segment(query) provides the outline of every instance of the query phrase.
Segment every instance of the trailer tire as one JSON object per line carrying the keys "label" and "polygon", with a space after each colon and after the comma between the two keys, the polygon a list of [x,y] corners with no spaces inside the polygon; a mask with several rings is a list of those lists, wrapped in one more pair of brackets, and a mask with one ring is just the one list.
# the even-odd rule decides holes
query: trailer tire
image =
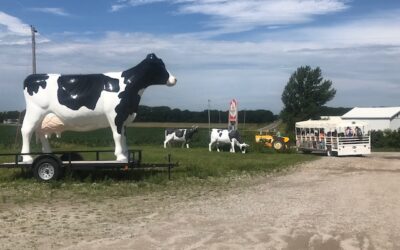
{"label": "trailer tire", "polygon": [[61,167],[59,162],[54,159],[50,157],[46,157],[41,159],[40,159],[34,164],[33,169],[33,173],[36,179],[40,181],[46,182],[58,179],[60,177],[61,173]]}

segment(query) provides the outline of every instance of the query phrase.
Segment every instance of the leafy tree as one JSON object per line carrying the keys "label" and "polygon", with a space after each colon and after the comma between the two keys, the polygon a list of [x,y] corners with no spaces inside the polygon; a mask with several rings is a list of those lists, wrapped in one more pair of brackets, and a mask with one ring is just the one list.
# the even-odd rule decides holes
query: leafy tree
{"label": "leafy tree", "polygon": [[282,98],[281,99],[284,104],[284,108],[281,112],[281,118],[287,125],[288,131],[293,131],[295,124],[295,122],[310,119],[318,119],[323,105],[334,98],[336,91],[332,86],[332,81],[323,79],[321,75],[321,69],[318,67],[313,69],[309,66],[301,66],[291,76],[282,94]]}
{"label": "leafy tree", "polygon": [[339,107],[332,107],[322,106],[319,114],[321,115],[319,116],[341,116],[350,111],[353,108]]}

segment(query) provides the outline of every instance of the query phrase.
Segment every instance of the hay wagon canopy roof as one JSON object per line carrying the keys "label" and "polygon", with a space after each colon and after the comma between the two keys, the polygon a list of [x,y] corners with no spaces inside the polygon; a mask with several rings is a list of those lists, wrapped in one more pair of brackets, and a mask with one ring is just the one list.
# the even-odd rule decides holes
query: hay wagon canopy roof
{"label": "hay wagon canopy roof", "polygon": [[342,116],[343,119],[379,119],[377,118],[386,119],[391,119],[393,118],[400,113],[400,107],[378,107],[368,108],[356,107],[351,110]]}
{"label": "hay wagon canopy roof", "polygon": [[339,117],[327,117],[326,119],[318,120],[311,120],[299,122],[296,123],[296,127],[299,128],[319,128],[330,129],[342,127],[342,128],[347,127],[352,127],[354,128],[355,126],[367,128],[369,123],[365,122],[348,120],[343,120]]}

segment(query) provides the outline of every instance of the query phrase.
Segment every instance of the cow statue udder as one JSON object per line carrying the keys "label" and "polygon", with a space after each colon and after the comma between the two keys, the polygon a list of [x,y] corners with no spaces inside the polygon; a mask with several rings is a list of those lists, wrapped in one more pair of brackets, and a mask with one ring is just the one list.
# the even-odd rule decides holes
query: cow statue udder
{"label": "cow statue udder", "polygon": [[[50,153],[51,149],[47,138],[49,134],[54,133],[58,135],[64,130],[79,131],[87,131],[111,126],[115,147],[115,154],[117,161],[127,162],[128,147],[126,143],[125,126],[135,119],[141,97],[145,89],[151,85],[163,85],[172,86],[176,84],[177,79],[169,73],[161,59],[154,54],[149,54],[144,60],[134,67],[125,71],[100,74],[70,75],[50,74],[36,74],[28,76],[24,82],[24,95],[26,103],[26,113],[21,130],[22,138],[22,147],[21,154],[30,153],[30,140],[34,131],[42,143],[42,152]],[[23,162],[32,162],[33,158],[29,155],[23,155]]]}

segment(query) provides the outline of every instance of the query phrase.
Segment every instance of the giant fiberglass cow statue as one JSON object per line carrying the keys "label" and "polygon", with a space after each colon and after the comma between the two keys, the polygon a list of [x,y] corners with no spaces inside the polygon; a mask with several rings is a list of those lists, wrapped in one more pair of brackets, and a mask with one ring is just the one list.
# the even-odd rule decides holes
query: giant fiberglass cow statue
{"label": "giant fiberglass cow statue", "polygon": [[[144,60],[134,67],[125,71],[100,74],[72,75],[48,74],[36,74],[28,76],[24,82],[24,94],[26,102],[26,112],[21,131],[23,143],[21,153],[30,153],[30,140],[34,131],[42,143],[42,151],[47,153],[52,152],[47,138],[49,134],[54,133],[58,135],[64,130],[81,131],[87,131],[100,128],[111,127],[115,146],[115,155],[118,161],[127,161],[128,148],[126,143],[125,130],[125,125],[135,119],[141,97],[147,86],[164,84],[163,85],[172,86],[176,84],[176,78],[168,72],[162,60],[157,58],[155,54],[149,54]],[[28,155],[23,155],[23,162],[32,162],[32,157]]]}
{"label": "giant fiberglass cow statue", "polygon": [[241,137],[238,131],[237,130],[217,129],[212,129],[210,138],[211,137],[209,145],[209,150],[211,153],[213,145],[216,145],[217,151],[220,152],[219,145],[222,144],[229,144],[230,146],[230,151],[231,153],[235,153],[235,146],[238,146],[243,154],[246,153],[247,149],[249,145],[243,142]]}
{"label": "giant fiberglass cow statue", "polygon": [[165,130],[165,134],[164,147],[165,149],[169,144],[170,146],[170,142],[181,142],[182,144],[182,148],[185,144],[188,149],[189,147],[189,143],[192,139],[193,135],[198,132],[198,127],[196,126],[192,126],[192,128],[188,129],[176,129],[170,128]]}

